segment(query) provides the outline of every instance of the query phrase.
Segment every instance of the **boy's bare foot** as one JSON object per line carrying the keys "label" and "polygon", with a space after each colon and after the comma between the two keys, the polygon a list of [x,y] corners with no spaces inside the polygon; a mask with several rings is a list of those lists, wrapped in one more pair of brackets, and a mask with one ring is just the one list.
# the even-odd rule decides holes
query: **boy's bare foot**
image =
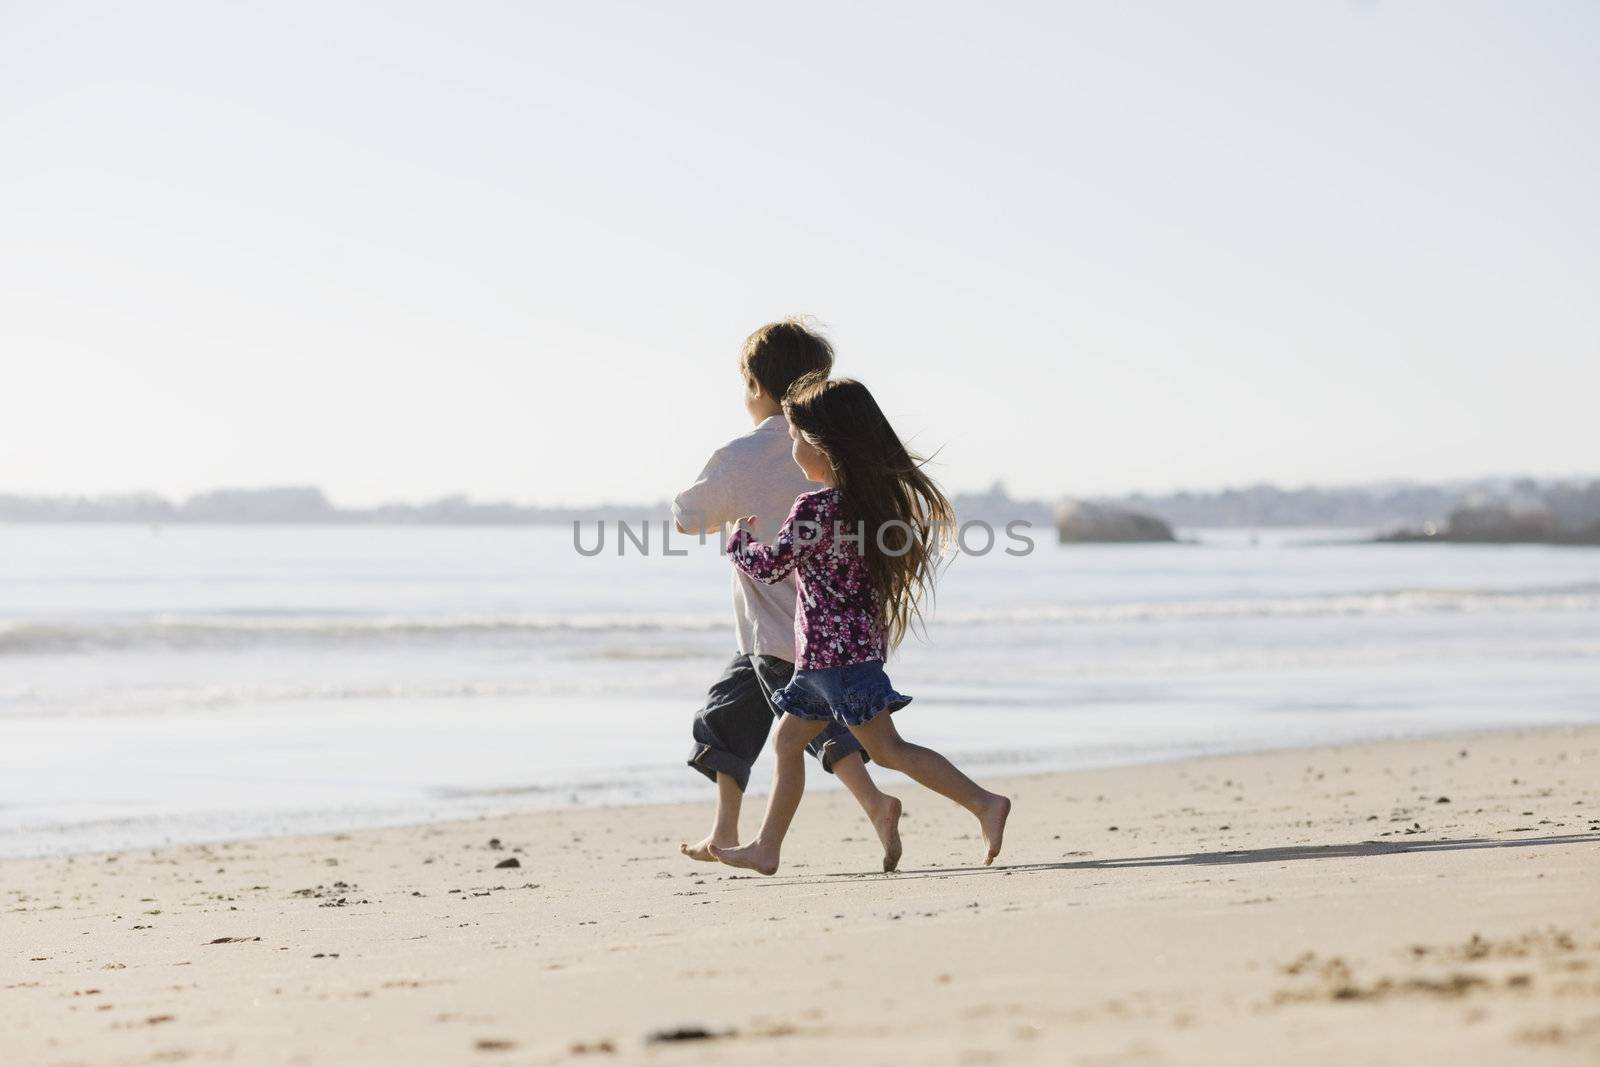
{"label": "boy's bare foot", "polygon": [[708,836],[700,842],[692,846],[685,843],[680,843],[680,850],[682,854],[694,860],[705,862],[718,862],[717,858],[711,851],[713,846],[733,848],[737,846],[737,842],[717,842],[714,836]]}
{"label": "boy's bare foot", "polygon": [[1001,850],[1005,826],[1011,809],[1011,800],[1007,797],[994,794],[992,799],[983,812],[978,815],[983,836],[987,847],[985,865],[991,865]]}
{"label": "boy's bare foot", "polygon": [[777,852],[763,848],[758,842],[746,846],[726,849],[715,845],[710,846],[711,854],[723,863],[732,866],[754,870],[761,874],[770,876],[776,872],[779,865]]}
{"label": "boy's bare foot", "polygon": [[898,827],[902,812],[902,804],[897,798],[885,795],[885,802],[878,813],[873,816],[872,823],[883,847],[883,871],[887,874],[896,870],[902,854],[902,846]]}

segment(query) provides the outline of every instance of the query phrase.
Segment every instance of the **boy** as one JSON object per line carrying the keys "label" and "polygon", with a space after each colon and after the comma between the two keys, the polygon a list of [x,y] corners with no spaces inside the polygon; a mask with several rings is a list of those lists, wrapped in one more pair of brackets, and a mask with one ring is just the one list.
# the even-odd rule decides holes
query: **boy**
{"label": "boy", "polygon": [[[715,531],[745,515],[758,515],[752,531],[763,542],[774,536],[799,495],[815,489],[792,459],[790,433],[780,405],[785,392],[802,374],[831,372],[833,352],[829,342],[795,318],[766,325],[747,338],[739,357],[747,410],[756,428],[715,451],[696,481],[674,499],[674,517],[679,533],[698,534]],[[794,576],[772,585],[757,583],[731,567],[739,652],[710,690],[693,726],[694,745],[688,764],[717,783],[718,797],[712,832],[696,845],[681,844],[682,853],[699,861],[716,862],[711,846],[726,849],[738,845],[738,818],[751,767],[766,741],[775,714],[769,695],[786,684],[794,672],[796,591]],[[848,730],[834,722],[808,745],[808,750],[845,785],[865,811],[883,847],[883,870],[894,871],[902,854],[899,836],[900,801],[881,792],[867,772],[862,748]]]}

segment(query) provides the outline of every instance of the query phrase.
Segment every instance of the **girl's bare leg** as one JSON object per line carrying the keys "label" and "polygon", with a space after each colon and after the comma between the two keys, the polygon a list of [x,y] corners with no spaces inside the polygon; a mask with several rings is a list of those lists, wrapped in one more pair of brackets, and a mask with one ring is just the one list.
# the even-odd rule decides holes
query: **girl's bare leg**
{"label": "girl's bare leg", "polygon": [[778,869],[781,846],[804,792],[805,780],[804,754],[806,745],[824,728],[826,723],[801,719],[786,713],[781,719],[773,744],[774,760],[774,777],[762,826],[755,839],[744,847],[727,849],[714,845],[709,849],[716,858],[727,864],[755,870],[769,876]]}
{"label": "girl's bare leg", "polygon": [[718,772],[716,776],[718,796],[713,828],[708,836],[693,846],[686,843],[680,843],[680,851],[690,858],[705,862],[717,862],[710,850],[712,846],[735,847],[739,842],[738,826],[743,794],[736,780],[726,773]]}
{"label": "girl's bare leg", "polygon": [[882,792],[870,775],[860,754],[853,752],[833,764],[832,769],[835,775],[847,788],[868,816],[883,847],[883,870],[887,873],[895,870],[903,852],[898,827],[903,807],[898,799]]}
{"label": "girl's bare leg", "polygon": [[887,768],[900,771],[926,787],[954,801],[978,818],[986,845],[985,865],[990,864],[1001,850],[1004,830],[1011,806],[1009,798],[983,789],[936,751],[904,740],[895,729],[890,713],[884,712],[860,727],[851,727],[853,733],[862,743],[874,761]]}

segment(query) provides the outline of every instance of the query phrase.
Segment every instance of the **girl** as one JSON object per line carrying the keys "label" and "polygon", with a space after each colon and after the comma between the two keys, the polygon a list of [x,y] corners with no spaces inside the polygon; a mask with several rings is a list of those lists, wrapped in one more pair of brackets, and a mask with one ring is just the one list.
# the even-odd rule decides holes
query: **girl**
{"label": "girl", "polygon": [[784,401],[796,461],[808,479],[825,487],[799,497],[771,547],[756,540],[747,528],[755,517],[742,518],[727,547],[734,565],[751,577],[770,584],[797,570],[799,609],[796,615],[797,669],[790,683],[773,694],[773,702],[783,713],[774,743],[775,777],[759,836],[745,847],[709,849],[722,862],[772,875],[778,869],[781,846],[805,788],[804,746],[831,720],[847,725],[877,764],[900,771],[965,808],[978,819],[986,846],[985,865],[998,856],[1011,803],[1007,797],[984,790],[937,752],[902,739],[888,715],[911,701],[894,690],[883,668],[884,657],[921,615],[921,604],[931,588],[939,557],[940,532],[952,526],[952,506],[899,439],[867,389],[855,380],[812,377],[797,382]]}

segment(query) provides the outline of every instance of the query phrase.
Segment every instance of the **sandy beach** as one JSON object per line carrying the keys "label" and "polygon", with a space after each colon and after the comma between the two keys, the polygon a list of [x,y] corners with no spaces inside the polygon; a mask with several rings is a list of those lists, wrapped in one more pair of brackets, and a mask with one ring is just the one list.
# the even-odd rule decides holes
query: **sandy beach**
{"label": "sandy beach", "polygon": [[619,1062],[1081,1063],[1595,1063],[1600,1047],[1600,728],[1559,728],[1259,754],[1015,779],[1002,783],[1017,803],[1004,854],[992,870],[973,866],[980,845],[965,814],[914,786],[904,785],[906,854],[901,874],[881,876],[870,830],[838,792],[807,798],[777,877],[763,878],[681,858],[676,847],[702,830],[707,807],[661,806],[534,813],[401,829],[11,862],[0,866],[0,1064],[18,1065],[189,1063],[336,1064],[521,1064]]}

